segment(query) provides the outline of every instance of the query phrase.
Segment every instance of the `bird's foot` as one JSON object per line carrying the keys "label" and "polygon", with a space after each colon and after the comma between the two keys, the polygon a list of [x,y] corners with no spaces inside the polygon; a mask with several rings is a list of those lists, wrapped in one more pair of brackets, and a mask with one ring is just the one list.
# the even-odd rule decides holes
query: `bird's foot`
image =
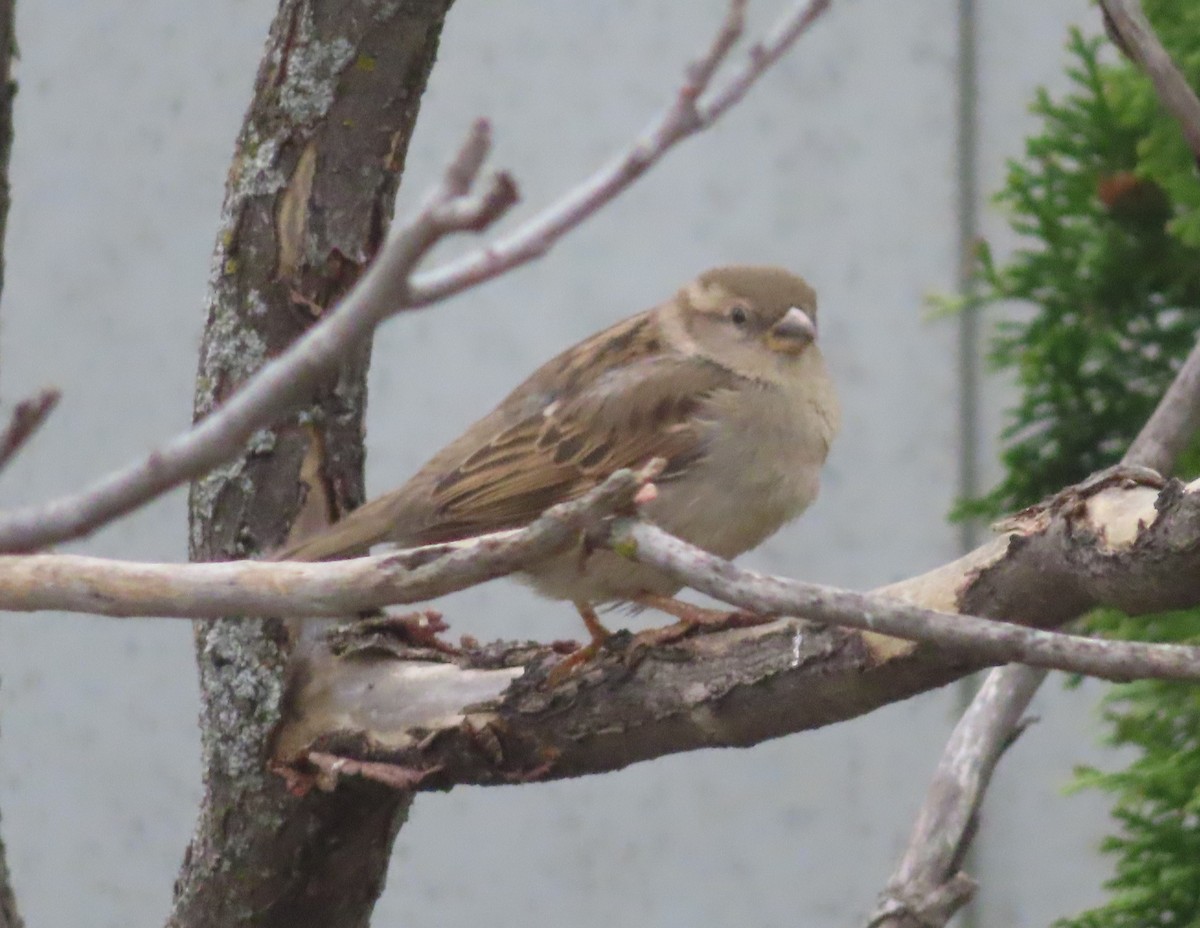
{"label": "bird's foot", "polygon": [[546,680],[548,687],[553,688],[565,681],[579,668],[594,658],[600,651],[612,634],[601,622],[594,609],[589,604],[576,602],[575,605],[590,635],[590,641],[568,654],[549,671]]}
{"label": "bird's foot", "polygon": [[439,636],[450,628],[439,611],[429,609],[404,614],[388,613],[377,613],[348,624],[336,626],[327,632],[325,636],[334,654],[341,656],[368,651],[384,651],[401,657],[422,654],[431,656],[430,651],[449,659],[458,657],[468,646],[457,647]]}
{"label": "bird's foot", "polygon": [[392,629],[396,634],[404,636],[413,646],[424,646],[452,655],[461,654],[461,649],[440,638],[440,634],[449,630],[450,626],[444,621],[443,614],[437,610],[427,609],[400,615],[386,615],[385,623],[379,627]]}
{"label": "bird's foot", "polygon": [[648,629],[633,636],[633,649],[641,649],[673,643],[700,629],[717,630],[735,627],[748,627],[771,621],[775,616],[757,614],[743,610],[715,609],[706,608],[671,597],[643,592],[632,601],[675,617],[679,621],[667,626]]}

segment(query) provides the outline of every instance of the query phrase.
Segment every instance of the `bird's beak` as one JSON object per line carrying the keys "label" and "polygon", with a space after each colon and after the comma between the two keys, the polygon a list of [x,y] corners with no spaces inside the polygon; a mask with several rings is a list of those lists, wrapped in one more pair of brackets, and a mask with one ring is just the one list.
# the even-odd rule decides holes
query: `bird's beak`
{"label": "bird's beak", "polygon": [[815,324],[806,313],[793,306],[766,334],[765,341],[768,348],[781,354],[798,355],[816,340],[817,333]]}

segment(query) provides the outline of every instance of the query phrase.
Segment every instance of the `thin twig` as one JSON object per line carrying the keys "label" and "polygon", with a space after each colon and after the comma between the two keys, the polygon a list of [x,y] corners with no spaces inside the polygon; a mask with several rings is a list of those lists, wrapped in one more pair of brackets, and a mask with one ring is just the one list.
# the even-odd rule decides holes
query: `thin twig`
{"label": "thin twig", "polygon": [[692,588],[753,613],[796,616],[820,622],[871,631],[941,647],[966,659],[997,663],[1013,661],[1121,681],[1142,678],[1200,680],[1200,647],[1101,640],[1072,634],[1042,630],[989,619],[937,611],[872,594],[850,591],[746,570],[671,535],[651,523],[621,519],[612,527],[611,542],[617,550],[631,551],[634,560],[654,566]]}
{"label": "thin twig", "polygon": [[61,397],[60,391],[55,388],[48,388],[20,402],[14,409],[7,426],[0,435],[0,470],[5,469],[16,454],[42,425],[57,405]]}
{"label": "thin twig", "polygon": [[746,61],[708,103],[696,104],[741,33],[746,0],[733,0],[707,53],[691,65],[673,104],[629,150],[510,234],[472,254],[424,274],[414,273],[419,262],[440,239],[455,231],[483,231],[516,201],[516,184],[504,173],[491,177],[481,192],[471,192],[489,148],[487,123],[480,120],[423,209],[399,229],[351,293],[282,355],[267,364],[216,412],[138,462],[105,477],[79,493],[0,515],[0,552],[30,551],[88,534],[176,486],[200,476],[237,453],[254,433],[287,413],[326,372],[388,316],[443,299],[543,255],[552,245],[624,190],[679,141],[703,129],[731,107],[828,7],[829,0],[798,4],[763,41],[750,47]]}
{"label": "thin twig", "polygon": [[741,99],[760,77],[799,39],[828,8],[831,0],[813,0],[793,6],[762,41],[751,44],[744,60],[720,86],[711,86],[716,72],[742,34],[745,0],[732,0],[725,19],[706,53],[689,66],[673,101],[643,131],[633,143],[589,177],[539,213],[482,248],[413,276],[412,295],[415,304],[431,303],[488,280],[545,254],[556,242],[624,190],[682,140],[708,127]]}

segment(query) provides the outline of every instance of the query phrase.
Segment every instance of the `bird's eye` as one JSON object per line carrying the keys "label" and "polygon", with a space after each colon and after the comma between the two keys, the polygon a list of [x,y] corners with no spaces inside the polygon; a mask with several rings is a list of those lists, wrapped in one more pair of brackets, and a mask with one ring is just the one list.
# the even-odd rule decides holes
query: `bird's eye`
{"label": "bird's eye", "polygon": [[730,320],[737,326],[742,326],[746,324],[748,320],[748,314],[746,309],[740,305],[736,305],[731,308],[729,315]]}

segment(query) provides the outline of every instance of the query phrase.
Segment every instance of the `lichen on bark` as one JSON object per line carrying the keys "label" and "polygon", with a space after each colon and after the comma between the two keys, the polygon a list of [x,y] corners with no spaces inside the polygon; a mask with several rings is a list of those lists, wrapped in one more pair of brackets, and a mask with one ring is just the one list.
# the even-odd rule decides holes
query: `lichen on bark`
{"label": "lichen on bark", "polygon": [[[407,147],[449,2],[363,2],[350,8],[336,0],[281,0],[231,167],[212,266],[205,333],[197,373],[194,414],[198,420],[220,404],[269,358],[277,354],[350,288],[383,240]],[[331,796],[292,797],[265,767],[271,733],[285,698],[292,635],[282,618],[250,623],[234,619],[196,624],[201,697],[204,804],[179,877],[170,925],[365,925],[382,884],[391,845],[409,801],[402,795],[356,788]],[[363,424],[369,345],[362,345],[303,405],[255,438],[238,458],[193,485],[189,502],[191,559],[215,560],[255,554],[279,544],[305,500],[299,467],[315,445],[322,452],[321,475],[338,511],[357,505],[362,498]]]}

